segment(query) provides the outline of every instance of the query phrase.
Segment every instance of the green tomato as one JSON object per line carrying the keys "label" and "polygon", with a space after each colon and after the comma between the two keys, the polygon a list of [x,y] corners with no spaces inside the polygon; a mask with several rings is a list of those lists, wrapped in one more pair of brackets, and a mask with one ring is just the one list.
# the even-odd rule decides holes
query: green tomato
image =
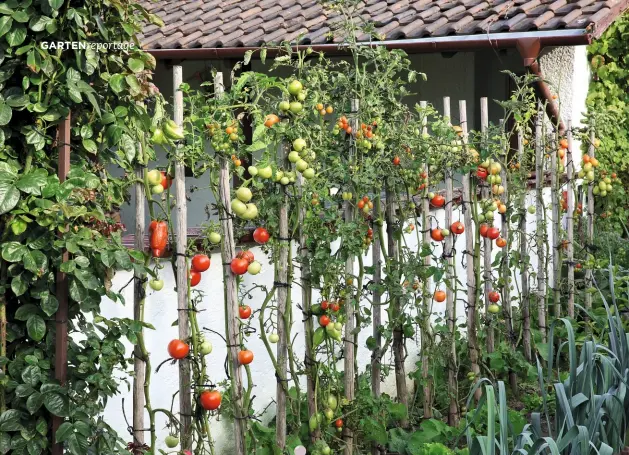
{"label": "green tomato", "polygon": [[291,81],[288,87],[288,90],[291,95],[295,96],[299,95],[303,88],[303,87],[302,83],[298,80],[294,80],[292,81]]}
{"label": "green tomato", "polygon": [[286,176],[283,176],[280,180],[280,184],[281,184],[285,186],[289,184],[290,182],[290,178]]}
{"label": "green tomato", "polygon": [[531,214],[535,214],[536,212],[536,207],[532,205],[530,205],[527,209],[528,213]]}
{"label": "green tomato", "polygon": [[288,160],[292,163],[296,163],[300,160],[300,156],[298,152],[294,151],[291,151],[288,156]]}
{"label": "green tomato", "polygon": [[241,218],[247,220],[251,220],[255,219],[258,215],[258,210],[256,205],[252,203],[247,203],[249,204],[246,204],[245,212],[240,215]]}
{"label": "green tomato", "polygon": [[450,231],[447,229],[442,229],[441,232],[444,237],[446,237],[450,235]]}
{"label": "green tomato", "polygon": [[493,221],[495,216],[493,211],[490,211],[485,213],[485,219],[488,221]]}
{"label": "green tomato", "polygon": [[304,160],[299,160],[296,164],[296,169],[300,172],[304,172],[307,168],[308,170],[309,166],[308,163]]}
{"label": "green tomato", "polygon": [[255,166],[249,166],[248,169],[249,174],[252,176],[256,176],[258,173],[258,168]]}
{"label": "green tomato", "polygon": [[270,166],[269,166],[259,169],[259,174],[261,178],[268,179],[272,177],[273,170],[272,169]]}
{"label": "green tomato", "polygon": [[252,193],[250,189],[246,187],[240,187],[236,192],[236,196],[240,201],[245,202],[249,202],[252,198]]}
{"label": "green tomato", "polygon": [[340,322],[336,322],[335,321],[334,326],[335,329],[340,331],[343,327],[343,323],[342,325]]}
{"label": "green tomato", "polygon": [[270,343],[276,344],[279,340],[279,335],[275,333],[272,333],[268,335],[268,339]]}
{"label": "green tomato", "polygon": [[216,244],[220,243],[221,239],[221,235],[219,233],[215,232],[211,232],[209,235],[209,240],[212,244]]}
{"label": "green tomato", "polygon": [[[593,170],[591,170],[586,172],[586,179],[590,182],[592,182],[595,178],[595,174]],[[588,162],[587,164],[589,164]]]}
{"label": "green tomato", "polygon": [[315,177],[315,170],[312,168],[310,167],[304,171],[303,174],[304,178],[309,179],[311,179]]}
{"label": "green tomato", "polygon": [[161,184],[161,183],[151,187],[151,190],[152,194],[160,194],[164,192],[164,188]]}
{"label": "green tomato", "polygon": [[279,183],[284,175],[284,172],[280,170],[279,169],[276,173],[275,177],[275,181]]}
{"label": "green tomato", "polygon": [[235,215],[241,216],[245,213],[247,209],[247,205],[245,203],[238,199],[233,199],[231,202],[231,209],[237,214]]}
{"label": "green tomato", "polygon": [[149,285],[151,288],[152,289],[156,291],[160,291],[164,286],[164,281],[160,279],[153,279],[149,281]]}
{"label": "green tomato", "polygon": [[303,106],[301,102],[297,101],[294,101],[290,103],[290,112],[294,114],[298,114],[299,113],[303,110]]}
{"label": "green tomato", "polygon": [[338,403],[337,398],[333,395],[329,395],[327,400],[327,404],[328,406],[331,410],[335,410],[337,409]]}
{"label": "green tomato", "polygon": [[577,175],[579,177],[577,178],[583,179],[585,176],[585,171],[581,170],[582,171],[579,171]]}
{"label": "green tomato", "polygon": [[298,152],[301,152],[307,145],[306,141],[302,138],[298,138],[293,141],[293,149]]}
{"label": "green tomato", "polygon": [[165,438],[165,443],[167,447],[172,448],[176,447],[179,443],[179,438],[173,435],[170,435]]}
{"label": "green tomato", "polygon": [[290,108],[290,103],[287,101],[281,101],[278,106],[281,111],[285,112],[289,110]]}
{"label": "green tomato", "polygon": [[332,409],[328,408],[327,407],[324,411],[324,414],[327,420],[330,421],[331,421],[334,416],[334,412]]}
{"label": "green tomato", "polygon": [[204,341],[200,344],[199,348],[199,352],[204,356],[209,355],[212,351],[213,347],[211,343],[208,341]]}
{"label": "green tomato", "polygon": [[303,102],[306,98],[306,93],[304,92],[302,92],[298,94],[297,97],[298,100]]}
{"label": "green tomato", "polygon": [[321,449],[321,454],[324,455],[330,455],[331,453],[331,448],[329,446],[325,446],[325,447]]}
{"label": "green tomato", "polygon": [[153,169],[147,173],[147,178],[149,185],[153,186],[161,184],[162,176],[159,170],[155,169]]}

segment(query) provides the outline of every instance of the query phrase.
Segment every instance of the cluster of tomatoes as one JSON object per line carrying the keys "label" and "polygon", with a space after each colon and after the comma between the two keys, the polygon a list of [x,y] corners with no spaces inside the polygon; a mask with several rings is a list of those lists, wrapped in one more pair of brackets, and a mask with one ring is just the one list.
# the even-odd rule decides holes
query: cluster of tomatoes
{"label": "cluster of tomatoes", "polygon": [[[205,125],[209,131],[210,141],[213,148],[216,152],[221,152],[226,155],[231,153],[234,148],[234,145],[240,138],[238,125],[235,119],[230,119],[220,124],[216,122]],[[233,158],[234,163],[237,158]]]}
{"label": "cluster of tomatoes", "polygon": [[307,95],[302,83],[298,80],[294,78],[289,84],[287,88],[288,91],[291,96],[291,101],[285,100],[281,101],[278,106],[279,110],[285,113],[290,114],[296,115],[302,112],[303,108],[302,102],[305,101]]}
{"label": "cluster of tomatoes", "polygon": [[236,257],[231,260],[230,267],[231,271],[236,275],[243,275],[246,273],[253,275],[257,275],[261,270],[261,264],[257,261],[255,261],[253,253],[249,250],[243,250],[238,253]]}
{"label": "cluster of tomatoes", "polygon": [[483,199],[479,201],[479,208],[478,213],[476,217],[476,222],[482,223],[486,221],[491,222],[494,220],[496,211],[501,214],[505,214],[507,210],[507,206],[503,202],[498,199],[490,199]]}
{"label": "cluster of tomatoes", "polygon": [[[380,150],[384,149],[384,144],[380,139],[376,132],[377,127],[381,120],[378,117],[369,124],[361,123],[359,131],[354,131],[346,116],[341,116],[333,129],[333,134],[338,135],[341,130],[345,132],[347,136],[352,136],[355,140],[356,146],[360,149],[368,151],[375,147],[375,148]],[[399,165],[399,159],[396,165]]]}
{"label": "cluster of tomatoes", "polygon": [[316,105],[316,109],[322,117],[323,116],[327,114],[332,114],[334,111],[333,106],[329,105],[325,107],[322,103],[317,103]]}
{"label": "cluster of tomatoes", "polygon": [[255,219],[258,215],[258,211],[257,207],[254,203],[250,202],[253,196],[252,192],[247,186],[242,186],[236,190],[236,197],[231,202],[231,209],[241,219],[249,221]]}
{"label": "cluster of tomatoes", "polygon": [[477,168],[476,175],[480,180],[485,181],[490,185],[492,193],[495,195],[499,195],[503,194],[505,190],[502,184],[502,177],[499,175],[502,169],[501,163],[488,159],[480,164]]}
{"label": "cluster of tomatoes", "polygon": [[151,189],[151,194],[161,194],[171,186],[172,182],[172,178],[164,171],[160,171],[156,169],[146,172],[146,180]]}
{"label": "cluster of tomatoes", "polygon": [[[567,211],[568,207],[568,203],[567,198],[568,193],[567,191],[563,191],[561,196],[560,205],[562,211]],[[582,203],[579,203],[575,209],[574,213],[577,215],[581,215],[583,210]]]}
{"label": "cluster of tomatoes", "polygon": [[197,254],[192,257],[191,263],[191,267],[188,274],[190,282],[190,286],[194,287],[200,283],[201,279],[201,274],[209,269],[211,262],[210,258],[205,254]]}
{"label": "cluster of tomatoes", "polygon": [[[302,174],[304,178],[311,179],[315,177],[315,171],[313,167],[316,157],[316,153],[307,148],[307,142],[302,138],[298,138],[293,141],[292,146],[293,150],[288,155],[288,160],[295,165],[295,169]],[[290,180],[286,183],[282,181],[279,182],[285,185],[292,182]]]}
{"label": "cluster of tomatoes", "polygon": [[[369,215],[370,212],[373,208],[373,202],[371,201],[369,196],[365,195],[357,202],[357,208],[362,211],[364,215]],[[351,200],[351,193],[349,193]]]}
{"label": "cluster of tomatoes", "polygon": [[493,226],[484,223],[480,225],[479,232],[480,236],[491,240],[496,240],[500,238],[500,231],[497,227]]}
{"label": "cluster of tomatoes", "polygon": [[488,294],[488,299],[490,303],[490,304],[487,309],[488,312],[492,314],[497,314],[500,309],[500,305],[499,307],[498,303],[500,300],[500,294],[496,291],[490,291]]}
{"label": "cluster of tomatoes", "polygon": [[[451,224],[450,229],[433,228],[430,233],[432,240],[438,242],[442,242],[447,237],[452,234],[456,235],[460,235],[464,233],[465,229],[463,223],[459,221],[456,221]],[[414,224],[413,229],[414,231]]]}

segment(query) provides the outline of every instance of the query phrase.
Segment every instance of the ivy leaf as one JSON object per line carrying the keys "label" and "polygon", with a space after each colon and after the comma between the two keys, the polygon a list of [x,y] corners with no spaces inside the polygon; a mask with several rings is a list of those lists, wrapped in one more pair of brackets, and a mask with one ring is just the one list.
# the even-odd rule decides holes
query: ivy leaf
{"label": "ivy leaf", "polygon": [[51,5],[49,6],[55,10],[56,10],[60,9],[64,2],[64,0],[48,0],[48,4]]}
{"label": "ivy leaf", "polygon": [[31,315],[27,321],[26,326],[29,337],[36,341],[41,341],[44,337],[46,333],[46,324],[42,317],[38,315]]}
{"label": "ivy leaf", "polygon": [[23,427],[20,422],[21,414],[18,410],[7,410],[0,415],[0,431],[20,431]]}
{"label": "ivy leaf", "polygon": [[74,273],[75,276],[81,283],[86,289],[92,290],[96,290],[99,288],[100,284],[99,280],[90,271],[86,270],[81,270],[77,269]]}
{"label": "ivy leaf", "polygon": [[25,41],[27,34],[26,27],[20,24],[7,33],[6,38],[7,41],[10,46],[15,47],[19,46]]}
{"label": "ivy leaf", "polygon": [[42,276],[47,271],[48,267],[48,260],[45,254],[38,250],[34,250],[29,254],[25,254],[23,259],[24,263],[24,267],[38,276]]}
{"label": "ivy leaf", "polygon": [[49,295],[41,300],[41,307],[44,312],[47,316],[51,316],[57,312],[59,305],[58,301],[54,295],[48,294]]}
{"label": "ivy leaf", "polygon": [[128,65],[131,70],[135,73],[136,73],[140,72],[144,70],[144,64],[141,60],[133,58],[128,59]]}
{"label": "ivy leaf", "polygon": [[10,262],[17,262],[21,261],[24,254],[28,252],[28,248],[18,242],[12,241],[14,242],[8,242],[2,245],[2,257],[5,261]]}
{"label": "ivy leaf", "polygon": [[27,321],[31,315],[38,314],[39,308],[34,304],[26,304],[19,306],[15,313],[14,318],[19,321]]}
{"label": "ivy leaf", "polygon": [[0,453],[4,455],[4,454],[8,453],[11,449],[11,437],[9,433],[3,432],[1,433],[0,434]]}
{"label": "ivy leaf", "polygon": [[68,440],[68,445],[71,454],[76,455],[83,455],[87,453],[88,445],[88,439],[78,433],[73,433]]}
{"label": "ivy leaf", "polygon": [[125,85],[124,75],[120,74],[114,74],[109,80],[109,85],[113,91],[117,94],[121,93],[125,88],[126,83]]}
{"label": "ivy leaf", "polygon": [[59,393],[51,392],[53,393],[46,393],[44,396],[44,405],[48,411],[55,415],[59,416],[64,417],[68,415],[68,403],[67,398]]}
{"label": "ivy leaf", "polygon": [[136,155],[136,149],[135,144],[132,138],[126,134],[122,134],[120,142],[120,146],[125,153],[126,158],[129,163],[133,163]]}
{"label": "ivy leaf", "polygon": [[16,396],[22,398],[30,396],[31,394],[35,392],[35,391],[30,385],[26,384],[20,384],[16,387],[15,392]]}
{"label": "ivy leaf", "polygon": [[4,35],[10,30],[12,26],[13,20],[10,16],[3,16],[0,20],[0,37]]}
{"label": "ivy leaf", "polygon": [[29,412],[33,414],[39,410],[43,403],[44,397],[40,392],[36,392],[29,396],[26,403],[26,407]]}
{"label": "ivy leaf", "polygon": [[42,16],[36,15],[38,16],[35,16],[30,20],[29,25],[30,29],[36,32],[38,32],[43,31],[46,27],[52,20],[52,19],[46,16]]}
{"label": "ivy leaf", "polygon": [[31,365],[25,368],[21,375],[22,379],[24,383],[34,387],[40,382],[41,376],[41,371],[39,367]]}
{"label": "ivy leaf", "polygon": [[86,151],[92,154],[96,154],[97,152],[97,146],[94,140],[90,139],[82,139],[82,144]]}
{"label": "ivy leaf", "polygon": [[12,110],[10,106],[3,101],[0,101],[0,126],[2,126],[7,125],[10,121],[12,117]]}
{"label": "ivy leaf", "polygon": [[41,188],[45,186],[48,178],[48,174],[46,170],[40,168],[31,172],[24,174],[20,177],[16,183],[16,187],[25,193],[39,195],[41,194]]}

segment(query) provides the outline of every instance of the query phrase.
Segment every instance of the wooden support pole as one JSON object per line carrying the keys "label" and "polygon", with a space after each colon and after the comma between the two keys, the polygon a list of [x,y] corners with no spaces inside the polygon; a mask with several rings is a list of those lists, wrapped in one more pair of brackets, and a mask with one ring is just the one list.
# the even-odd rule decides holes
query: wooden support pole
{"label": "wooden support pole", "polygon": [[[424,392],[423,413],[423,417],[427,419],[432,417],[433,413],[433,381],[430,372],[430,356],[432,347],[431,318],[432,311],[431,282],[430,277],[424,280],[422,289],[423,293],[422,311],[421,348],[422,379],[424,383],[423,392]],[[428,195],[429,188],[427,184],[424,190],[421,204],[422,220],[422,239],[423,245],[431,245],[429,214],[430,210]],[[423,110],[422,125],[422,136],[428,135],[426,110],[427,106],[427,101],[420,101],[420,106]],[[431,266],[431,255],[426,255],[423,260],[423,264],[426,268]],[[428,178],[428,165],[424,163],[424,171]]]}
{"label": "wooden support pole", "polygon": [[[477,376],[480,376],[479,355],[479,350],[476,323],[477,314],[476,309],[477,302],[476,297],[475,250],[475,235],[473,221],[473,205],[476,204],[475,192],[472,188],[471,176],[469,172],[465,172],[462,177],[462,203],[464,219],[465,235],[466,244],[465,251],[466,284],[467,286],[467,339],[468,349],[472,372]],[[466,105],[466,100],[459,100],[459,113],[463,144],[467,149],[468,137],[468,129]],[[479,387],[475,393],[476,400],[480,399],[483,390]]]}
{"label": "wooden support pole", "polygon": [[[592,254],[592,249],[594,234],[594,199],[593,191],[594,185],[593,181],[588,181],[587,188],[587,227],[586,236],[587,234],[586,250],[588,253],[588,260]],[[595,148],[594,143],[596,139],[594,120],[590,126],[588,154],[591,158],[595,158]],[[593,272],[590,266],[585,269],[585,282],[586,290],[593,286]],[[592,308],[592,294],[586,291],[585,296],[585,307],[587,311]]]}
{"label": "wooden support pole", "polygon": [[546,288],[546,227],[544,213],[543,191],[545,178],[544,171],[544,141],[542,129],[543,112],[541,104],[539,102],[535,131],[535,155],[536,197],[536,244],[538,264],[537,281],[537,293],[538,321],[539,327],[542,337],[542,343],[547,343]]}
{"label": "wooden support pole", "polygon": [[559,175],[558,153],[557,148],[559,140],[551,140],[551,146],[550,155],[551,161],[551,196],[552,218],[552,278],[552,284],[554,311],[555,318],[561,317],[561,294],[560,290],[561,274],[561,260],[562,246],[560,226],[561,217],[560,204],[561,190],[559,180]]}
{"label": "wooden support pole", "polygon": [[[356,296],[352,294],[348,298],[345,307],[346,320],[344,338],[344,386],[345,398],[350,402],[354,401],[355,393],[355,358],[356,352],[354,344],[355,312],[355,300]],[[345,444],[344,451],[345,455],[353,455],[354,435],[352,430],[347,426],[343,426],[343,437]],[[358,131],[358,120],[356,116],[359,109],[359,100],[352,98],[350,109],[352,116],[350,120],[351,126],[353,131]],[[345,274],[347,279],[353,278],[354,272],[354,256],[348,252],[345,268]],[[344,218],[346,223],[351,223],[354,218],[354,209],[350,202],[346,200],[344,208]],[[356,160],[356,148],[355,141],[352,137],[349,149],[350,160]]]}
{"label": "wooden support pole", "polygon": [[[280,284],[277,289],[277,324],[279,340],[277,344],[277,373],[279,377],[276,384],[276,444],[282,453],[286,447],[287,427],[287,385],[285,381],[287,377],[288,346],[290,335],[290,329],[287,316],[288,291],[291,284],[288,274],[289,265],[289,251],[290,241],[285,239],[290,239],[288,223],[289,200],[287,192],[283,191],[283,199],[279,211],[279,239],[279,259],[276,265],[276,281]],[[279,163],[284,164],[290,148],[289,142],[283,142],[280,147],[279,154]]]}
{"label": "wooden support pole", "polygon": [[[518,225],[519,237],[520,263],[521,299],[521,303],[523,323],[523,346],[525,358],[530,362],[532,358],[531,333],[530,304],[529,275],[529,257],[527,239],[527,220],[526,193],[522,191],[519,202],[519,212],[520,216]],[[518,161],[522,166],[524,161],[524,140],[522,130],[518,127]],[[527,177],[523,177],[525,182]]]}
{"label": "wooden support pole", "polygon": [[[492,245],[492,240],[488,238],[483,238],[483,274],[484,288],[485,314],[489,315],[488,309],[490,304],[489,295],[492,289],[492,259],[491,255]],[[480,101],[481,120],[482,146],[488,148],[488,129],[489,125],[488,108],[488,98],[482,97]],[[488,354],[494,352],[495,341],[494,336],[494,328],[491,323],[491,318],[487,318],[486,345]],[[489,187],[484,185],[482,189],[482,195],[483,199],[489,198]]]}
{"label": "wooden support pole", "polygon": [[[452,234],[445,238],[444,251],[444,255],[446,258],[446,278],[448,281],[446,292],[446,318],[450,341],[448,361],[448,381],[449,403],[448,422],[450,426],[458,426],[459,419],[458,400],[458,389],[457,372],[458,370],[455,339],[457,330],[455,301],[456,297],[456,285],[454,258],[454,238]],[[449,229],[453,222],[453,180],[452,169],[445,169],[445,198],[446,202],[445,211],[445,228]],[[450,98],[447,96],[443,98],[444,108],[444,116],[451,125]]]}
{"label": "wooden support pole", "polygon": [[[133,390],[133,431],[134,443],[139,444],[144,444],[145,440],[144,433],[144,416],[145,400],[144,391],[146,372],[146,364],[139,341],[134,347],[134,367]],[[135,251],[144,252],[145,220],[145,167],[142,163],[135,166],[135,176],[137,181],[134,185],[135,199],[136,203],[134,245]],[[134,275],[134,321],[143,321],[142,307],[144,303],[146,288],[145,284],[146,278],[146,273],[135,270]],[[143,332],[143,328],[139,329]]]}
{"label": "wooden support pole", "polygon": [[[231,206],[231,179],[229,169],[229,158],[220,154],[219,195],[219,210],[223,239],[221,251],[221,257],[223,265],[223,275],[225,295],[226,332],[228,355],[229,371],[231,379],[231,399],[234,416],[234,442],[236,455],[245,455],[246,451],[245,432],[245,414],[243,408],[243,390],[241,369],[238,360],[238,353],[240,348],[238,315],[239,311],[236,276],[231,272],[230,264],[235,255],[235,243],[234,239]],[[224,94],[223,72],[217,72],[214,79],[215,97],[220,97]]]}
{"label": "wooden support pole", "polygon": [[[188,289],[189,285],[186,254],[187,246],[187,204],[185,182],[185,167],[180,155],[184,150],[177,144],[175,166],[175,175],[176,223],[177,227],[176,244],[176,250],[177,256],[175,261],[177,297],[179,339],[188,342],[190,335]],[[191,435],[192,419],[190,361],[186,358],[178,361],[179,369],[179,409],[181,426],[180,430],[181,446],[182,450],[192,450],[192,439]],[[183,123],[183,94],[180,89],[182,82],[182,65],[173,65],[174,121],[180,127]]]}
{"label": "wooden support pole", "polygon": [[[57,270],[56,277],[56,295],[59,305],[55,317],[55,378],[61,385],[65,385],[67,378],[68,317],[69,303],[69,282],[66,274]],[[71,111],[68,115],[58,127],[58,175],[60,182],[64,182],[70,169],[70,156],[71,150],[70,146],[71,136]],[[52,420],[52,455],[63,455],[63,443],[56,443],[56,432],[63,422],[65,418],[53,415]],[[64,250],[62,254],[62,262],[66,262],[69,258],[68,252]]]}
{"label": "wooden support pole", "polygon": [[[372,352],[371,361],[371,387],[372,393],[376,398],[380,397],[381,391],[381,361],[382,355],[381,351],[382,345],[382,337],[381,333],[382,323],[382,311],[381,307],[382,293],[379,288],[382,279],[381,246],[381,229],[374,229],[374,241],[372,247],[372,264],[374,268],[373,281],[375,288],[373,293],[372,308],[372,334],[375,343],[375,347]],[[380,190],[378,189],[374,196],[374,219],[379,223],[382,217]],[[376,444],[375,449],[379,451]],[[375,452],[374,455],[379,455]]]}
{"label": "wooden support pole", "polygon": [[567,277],[568,295],[567,309],[569,318],[574,318],[575,314],[575,307],[574,296],[575,292],[574,285],[574,275],[575,271],[574,256],[574,215],[575,211],[574,192],[573,186],[574,180],[574,169],[572,148],[573,144],[572,127],[571,120],[567,120],[567,134],[568,148],[566,152],[567,182],[567,223],[566,227],[567,235],[567,267],[568,275]]}

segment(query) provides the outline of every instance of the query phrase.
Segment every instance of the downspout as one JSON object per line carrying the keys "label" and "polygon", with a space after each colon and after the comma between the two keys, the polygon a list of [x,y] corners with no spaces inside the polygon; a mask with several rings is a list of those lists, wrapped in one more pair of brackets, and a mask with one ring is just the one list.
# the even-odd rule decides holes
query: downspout
{"label": "downspout", "polygon": [[541,42],[539,38],[524,38],[517,41],[516,47],[523,59],[524,65],[528,72],[537,77],[536,84],[538,97],[542,100],[545,106],[546,112],[553,125],[558,127],[558,131],[560,135],[564,134],[566,130],[565,125],[562,121],[558,105],[553,99],[553,96],[549,86],[545,80],[540,67],[538,59],[541,49]]}

